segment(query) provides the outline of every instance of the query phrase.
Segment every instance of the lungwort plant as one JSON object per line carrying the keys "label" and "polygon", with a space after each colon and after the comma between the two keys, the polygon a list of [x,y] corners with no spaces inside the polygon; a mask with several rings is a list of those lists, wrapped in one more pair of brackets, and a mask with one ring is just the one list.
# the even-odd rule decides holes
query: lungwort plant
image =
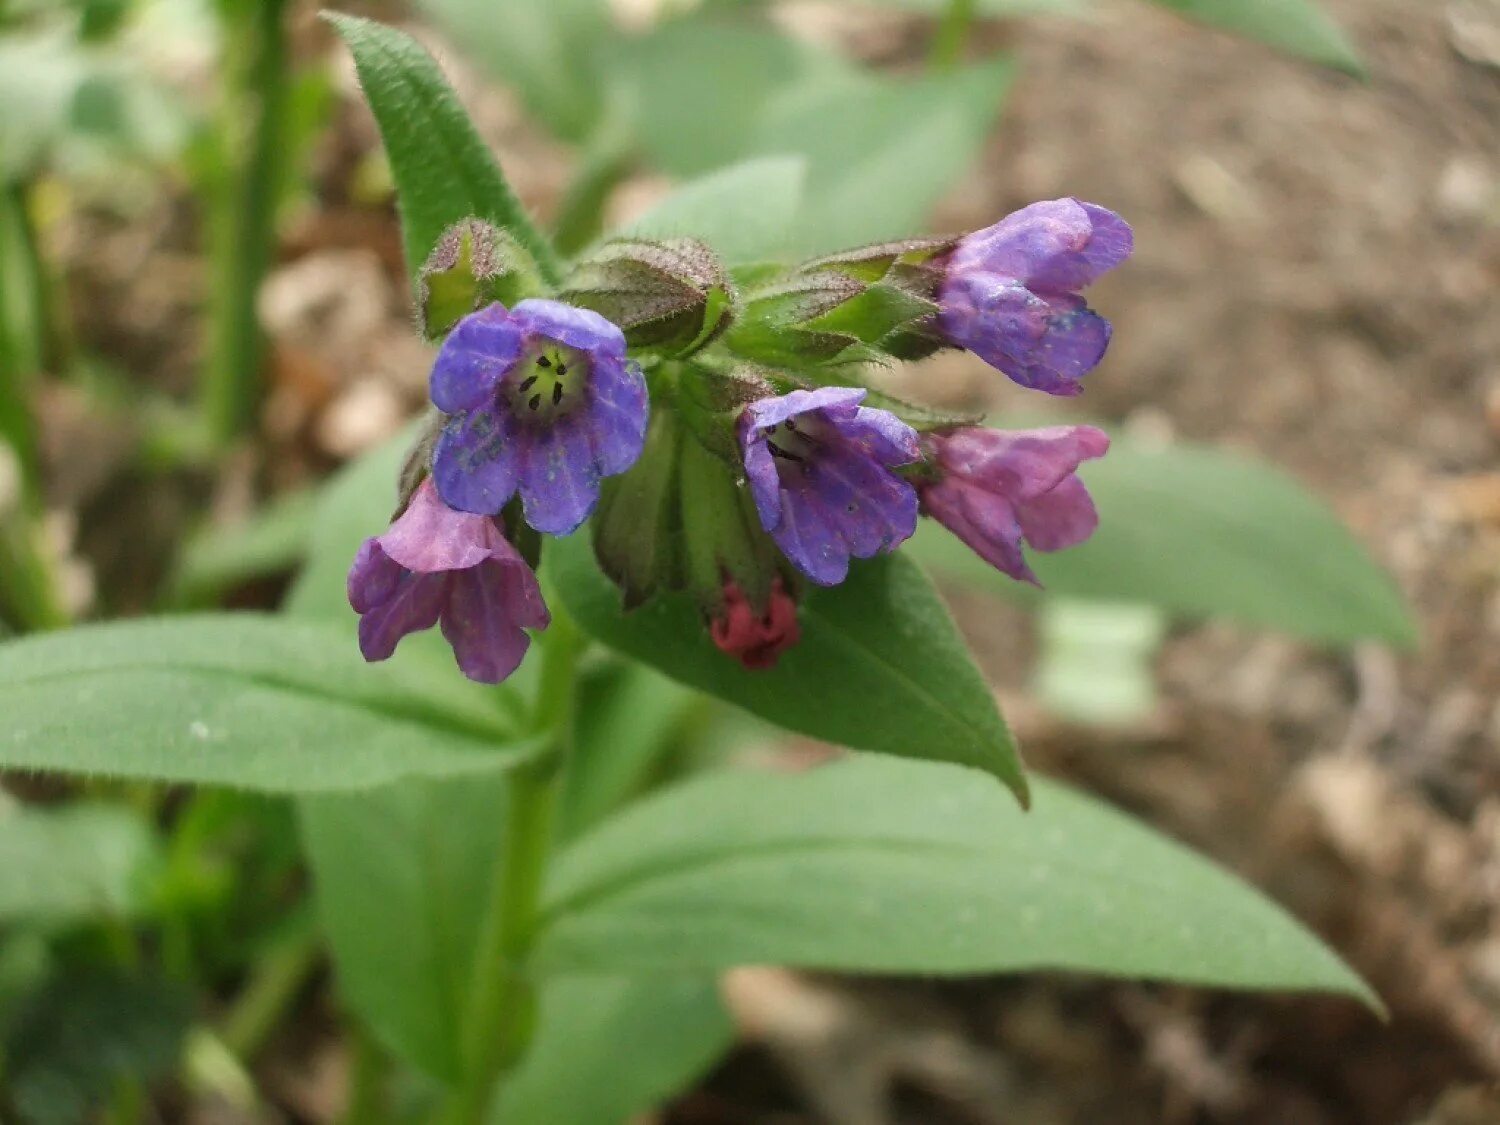
{"label": "lungwort plant", "polygon": [[[436,344],[429,417],[334,480],[317,501],[308,561],[283,615],[206,614],[82,627],[0,647],[0,761],[5,767],[223,787],[291,798],[342,1000],[361,1030],[350,1120],[572,1125],[619,1122],[682,1087],[729,1047],[732,1031],[714,982],[720,970],[751,963],[866,972],[961,974],[1060,969],[1236,988],[1333,991],[1376,1003],[1360,979],[1287,914],[1224,871],[1089,798],[1026,772],[994,699],[908,544],[923,520],[947,545],[923,549],[1016,588],[1053,583],[1071,592],[1283,625],[1324,640],[1405,639],[1409,625],[1389,584],[1324,510],[1265,469],[1195,453],[1122,450],[1091,425],[1006,430],[888,397],[871,375],[942,349],[964,349],[1036,395],[1078,395],[1105,354],[1111,329],[1081,292],[1132,254],[1130,226],[1106,208],[1068,198],[1035,203],[974,233],[799,253],[790,242],[820,208],[801,160],[767,155],[695,179],[628,227],[566,256],[525,215],[430,56],[398,30],[337,16],[391,159],[421,328]],[[729,769],[701,748],[706,696],[853,753],[804,774]],[[34,845],[30,903],[60,858]],[[398,1059],[399,1085],[368,1060]]]}

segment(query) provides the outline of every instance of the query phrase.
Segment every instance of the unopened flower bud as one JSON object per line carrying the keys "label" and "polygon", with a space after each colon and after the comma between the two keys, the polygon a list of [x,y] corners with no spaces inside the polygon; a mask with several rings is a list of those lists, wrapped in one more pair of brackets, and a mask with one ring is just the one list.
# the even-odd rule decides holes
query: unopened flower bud
{"label": "unopened flower bud", "polygon": [[424,334],[432,340],[443,336],[463,317],[495,301],[509,304],[542,290],[534,259],[509,232],[478,218],[468,218],[447,229],[419,272],[418,301]]}
{"label": "unopened flower bud", "polygon": [[717,648],[737,660],[747,669],[758,670],[774,667],[780,654],[800,642],[800,630],[796,603],[777,576],[763,610],[752,606],[733,579],[724,580],[722,607],[709,622],[710,637]]}
{"label": "unopened flower bud", "polygon": [[631,348],[647,348],[669,356],[685,356],[709,344],[729,327],[735,315],[735,291],[720,260],[706,245],[694,239],[683,238],[660,241],[625,239],[609,242],[577,265],[565,288],[564,298],[575,305],[592,309],[621,327]]}

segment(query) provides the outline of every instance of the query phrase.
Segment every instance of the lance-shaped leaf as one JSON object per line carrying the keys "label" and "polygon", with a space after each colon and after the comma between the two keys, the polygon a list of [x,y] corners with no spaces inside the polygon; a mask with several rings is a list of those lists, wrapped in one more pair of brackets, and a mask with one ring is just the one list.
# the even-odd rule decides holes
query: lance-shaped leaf
{"label": "lance-shaped leaf", "polygon": [[449,227],[469,217],[485,220],[510,232],[535,259],[545,279],[556,282],[558,271],[554,250],[529,219],[431,56],[410,35],[370,20],[334,13],[327,17],[350,47],[364,93],[380,128],[396,186],[408,268],[415,274]]}
{"label": "lance-shaped leaf", "polygon": [[775,964],[854,971],[954,973],[1063,969],[1233,987],[1335,991],[1376,1003],[1364,983],[1309,932],[1253,888],[1137,822],[1065,787],[1038,780],[1035,807],[1025,815],[995,787],[975,784],[972,774],[949,766],[865,757],[794,775],[726,771],[695,780],[633,806],[571,845],[559,859],[548,887],[536,966],[544,972],[639,971]]}
{"label": "lance-shaped leaf", "polygon": [[575,537],[550,543],[546,563],[557,594],[580,626],[604,643],[677,679],[795,731],[858,749],[966,765],[994,774],[1024,800],[1026,787],[1016,749],[993,698],[942,603],[919,568],[899,554],[857,563],[842,586],[809,591],[801,610],[802,642],[783,654],[774,669],[749,671],[713,647],[693,600],[683,595],[660,596],[628,614],[622,610],[618,590],[598,571],[587,545]]}

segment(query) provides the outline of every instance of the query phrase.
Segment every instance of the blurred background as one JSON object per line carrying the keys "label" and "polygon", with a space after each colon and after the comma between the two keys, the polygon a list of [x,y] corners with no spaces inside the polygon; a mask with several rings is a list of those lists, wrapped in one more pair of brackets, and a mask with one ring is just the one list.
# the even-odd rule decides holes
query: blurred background
{"label": "blurred background", "polygon": [[[887,129],[955,132],[972,140],[909,159],[928,230],[972,230],[1032,200],[1073,194],[1120,211],[1136,228],[1136,256],[1092,292],[1116,339],[1081,402],[1043,403],[1044,418],[1100,419],[1144,440],[1190,439],[1243,450],[1282,465],[1336,510],[1412,601],[1422,639],[1411,653],[1371,643],[1335,650],[1247,626],[1179,623],[1140,608],[1054,603],[1040,616],[954,584],[946,590],[1036,769],[1082,784],[1242,873],[1309,923],[1366,976],[1392,1009],[1385,1025],[1346,1001],[1249,996],[1058,977],[939,982],[825,979],[746,969],[724,983],[740,1039],[733,1053],[658,1117],[666,1125],[949,1125],[1241,1122],[1332,1125],[1500,1122],[1500,364],[1500,5],[1493,0],[1325,0],[1330,23],[1284,31],[1273,3],[851,2],[725,3],[613,0],[604,29],[585,0],[334,4],[408,27],[432,48],[524,202],[575,246],[661,197],[677,179],[752,151],[797,149],[796,130],[747,148],[750,114],[804,81],[816,100],[825,58],[890,81],[968,63],[981,91],[957,108],[896,87]],[[346,52],[303,0],[14,0],[0,5],[0,617],[0,635],[163,609],[276,606],[297,564],[311,485],[397,432],[422,405],[431,352],[414,331],[389,170]],[[193,962],[149,998],[70,987],[5,1018],[12,1076],[41,1058],[45,1081],[68,1087],[100,1050],[151,1052],[151,1021],[184,1009],[227,1012],[226,1040],[262,1093],[255,1110],[233,1109],[220,1083],[173,1078],[122,1121],[337,1121],[355,1048],[318,945],[285,937],[309,931],[306,889],[285,809],[223,793],[172,835],[162,947]],[[966,355],[941,355],[901,374],[901,391],[942,405],[1037,415],[1037,402]],[[100,1006],[149,1016],[110,1044],[68,1042],[67,1025]],[[61,782],[11,776],[10,794],[43,805],[69,796]],[[1167,10],[1252,12],[1230,32]],[[28,952],[9,942],[0,958],[0,995]],[[83,1120],[77,1105],[27,1120]],[[109,944],[109,926],[68,940]],[[206,1047],[193,1073],[218,1074]]]}

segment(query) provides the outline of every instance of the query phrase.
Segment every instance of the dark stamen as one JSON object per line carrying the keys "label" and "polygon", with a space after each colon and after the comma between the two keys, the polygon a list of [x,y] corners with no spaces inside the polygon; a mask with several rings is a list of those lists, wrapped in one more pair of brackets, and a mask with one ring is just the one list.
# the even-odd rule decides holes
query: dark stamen
{"label": "dark stamen", "polygon": [[532,396],[528,403],[530,410],[535,411],[538,409],[541,401],[541,396],[540,393]]}
{"label": "dark stamen", "polygon": [[553,365],[551,359],[545,355],[539,355],[536,360],[537,365],[543,368],[549,368]]}
{"label": "dark stamen", "polygon": [[559,363],[557,367],[557,376],[560,377],[566,376],[567,372],[567,368],[565,364]]}
{"label": "dark stamen", "polygon": [[554,405],[558,404],[561,400],[564,393],[562,383],[555,383],[552,392],[552,401]]}
{"label": "dark stamen", "polygon": [[786,460],[800,463],[804,461],[803,457],[797,454],[784,450],[772,442],[767,442],[768,448],[773,457],[778,457]]}
{"label": "dark stamen", "polygon": [[537,382],[538,376],[532,375],[521,382],[518,389],[523,393],[527,391]]}

